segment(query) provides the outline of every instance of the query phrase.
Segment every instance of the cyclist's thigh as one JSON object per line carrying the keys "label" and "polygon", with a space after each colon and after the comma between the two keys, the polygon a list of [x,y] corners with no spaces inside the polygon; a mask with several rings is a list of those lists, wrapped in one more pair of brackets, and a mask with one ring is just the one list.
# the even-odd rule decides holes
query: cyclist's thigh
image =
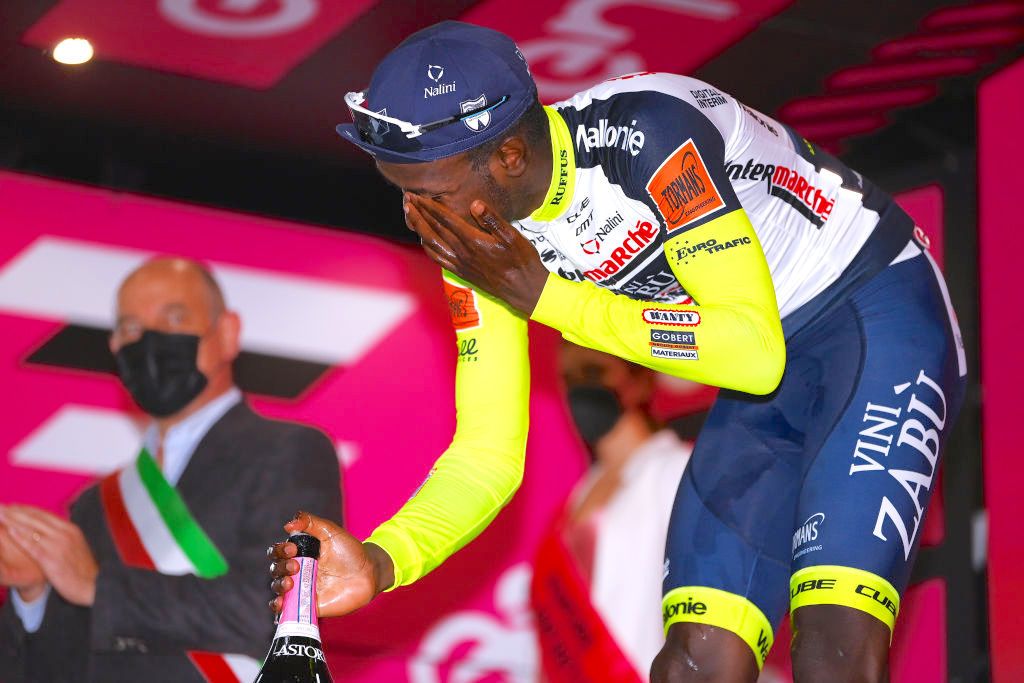
{"label": "cyclist's thigh", "polygon": [[855,318],[837,316],[838,323],[820,332],[827,353],[790,353],[781,386],[770,396],[760,397],[723,391],[707,419],[677,493],[667,540],[664,615],[668,624],[683,621],[706,623],[735,632],[749,644],[760,664],[770,647],[772,632],[789,607],[788,585],[791,568],[791,544],[809,438],[820,444],[825,433],[848,403],[856,380],[861,351]]}
{"label": "cyclist's thigh", "polygon": [[793,608],[815,604],[839,604],[868,612],[892,627],[899,605],[899,596],[907,583],[944,443],[957,416],[965,388],[965,370],[958,332],[941,282],[927,256],[921,255],[886,269],[850,298],[864,338],[864,355],[854,396],[811,462],[799,500],[798,521],[792,540],[793,575],[790,588]]}

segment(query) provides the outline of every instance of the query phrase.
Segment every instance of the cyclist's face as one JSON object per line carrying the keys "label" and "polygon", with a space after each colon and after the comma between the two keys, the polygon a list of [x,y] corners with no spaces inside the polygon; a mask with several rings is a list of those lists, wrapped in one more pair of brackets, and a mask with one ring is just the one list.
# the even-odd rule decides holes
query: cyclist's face
{"label": "cyclist's face", "polygon": [[377,161],[378,169],[387,181],[403,191],[430,198],[444,205],[468,221],[474,223],[468,207],[474,200],[481,199],[504,217],[512,219],[517,217],[508,215],[509,209],[508,192],[494,177],[487,167],[475,168],[464,154],[431,162],[408,164],[400,164]]}
{"label": "cyclist's face", "polygon": [[474,200],[483,200],[501,217],[509,221],[524,219],[540,205],[551,181],[550,145],[546,142],[535,149],[525,137],[513,132],[481,163],[473,164],[466,153],[432,162],[409,164],[398,164],[378,161],[376,165],[387,181],[404,191],[434,199],[472,223],[469,208]]}

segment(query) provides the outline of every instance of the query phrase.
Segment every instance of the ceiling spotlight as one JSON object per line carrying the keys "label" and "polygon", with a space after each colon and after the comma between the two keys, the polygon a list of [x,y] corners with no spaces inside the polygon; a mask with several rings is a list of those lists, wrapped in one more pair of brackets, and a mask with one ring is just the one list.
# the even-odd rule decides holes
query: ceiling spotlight
{"label": "ceiling spotlight", "polygon": [[53,48],[52,55],[53,59],[61,64],[74,65],[82,64],[91,60],[94,54],[94,50],[89,40],[82,38],[66,38],[61,41]]}

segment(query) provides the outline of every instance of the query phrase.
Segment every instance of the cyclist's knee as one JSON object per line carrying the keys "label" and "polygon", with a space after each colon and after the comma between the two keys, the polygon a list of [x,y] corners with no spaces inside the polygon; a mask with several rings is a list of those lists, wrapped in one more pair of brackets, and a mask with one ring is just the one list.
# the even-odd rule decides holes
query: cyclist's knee
{"label": "cyclist's knee", "polygon": [[794,611],[794,635],[792,643],[792,658],[795,683],[887,683],[888,656],[890,631],[887,625],[868,613],[848,607],[836,605],[807,605]]}
{"label": "cyclist's knee", "polygon": [[750,647],[738,636],[726,630],[704,624],[681,622],[672,625],[669,629],[665,644],[653,662],[651,673],[651,683],[754,683],[758,674],[758,669]]}

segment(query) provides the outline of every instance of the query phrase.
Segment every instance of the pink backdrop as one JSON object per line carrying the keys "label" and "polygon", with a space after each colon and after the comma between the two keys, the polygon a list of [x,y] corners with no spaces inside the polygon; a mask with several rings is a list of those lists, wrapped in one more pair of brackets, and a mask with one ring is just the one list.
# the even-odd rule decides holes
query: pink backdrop
{"label": "pink backdrop", "polygon": [[[0,326],[0,383],[5,386],[4,423],[0,428],[0,502],[23,501],[59,511],[93,478],[83,472],[111,467],[115,457],[88,445],[108,438],[113,451],[119,442],[104,431],[112,417],[140,417],[112,376],[28,364],[24,360],[68,323],[103,325],[117,279],[108,275],[152,253],[182,253],[211,263],[252,332],[242,346],[264,352],[275,343],[277,355],[323,359],[332,349],[309,348],[305,335],[332,337],[333,312],[323,304],[336,301],[346,338],[372,336],[364,346],[338,353],[332,369],[294,401],[254,397],[254,404],[265,414],[316,423],[338,442],[344,469],[347,523],[356,534],[366,534],[406,499],[449,440],[454,423],[452,400],[454,341],[436,268],[417,251],[375,239],[0,173]],[[324,624],[332,669],[350,681],[533,681],[536,659],[531,620],[525,601],[530,559],[540,531],[582,470],[584,458],[568,422],[555,377],[556,333],[540,327],[531,330],[533,366],[532,433],[545,435],[530,442],[526,482],[510,506],[481,538],[415,587],[389,594],[361,613]],[[909,591],[893,652],[894,680],[922,683],[939,680],[945,668],[945,584],[935,580]],[[932,239],[933,251],[941,261],[942,193],[934,185],[900,195],[900,200]],[[933,507],[926,520],[925,545],[942,542],[942,507]],[[73,410],[80,420],[70,447],[58,428]],[[261,326],[268,312],[299,316],[269,331]],[[770,661],[781,673],[789,670],[785,648],[777,648]],[[278,302],[259,286],[301,294]],[[89,293],[100,298],[100,313],[89,306]],[[96,438],[81,438],[83,428]],[[122,457],[131,457],[134,441]]]}
{"label": "pink backdrop", "polygon": [[988,575],[990,635],[993,679],[998,683],[1014,683],[1024,679],[1024,626],[1019,616],[1024,608],[1024,536],[1019,528],[1024,508],[1019,488],[1024,474],[1020,442],[1020,388],[1024,380],[1024,360],[1019,348],[1020,324],[1011,299],[1020,282],[1020,255],[1024,250],[1024,234],[1021,230],[1019,199],[1023,177],[1018,162],[1024,153],[1024,139],[1019,132],[1024,118],[1024,58],[984,81],[979,91],[979,157],[978,161],[980,290],[981,296],[981,363],[984,398],[982,417],[985,499],[989,517]]}
{"label": "pink backdrop", "polygon": [[[255,406],[265,414],[311,422],[342,444],[348,527],[364,536],[409,497],[448,442],[454,426],[453,387],[455,348],[437,268],[415,250],[369,238],[0,173],[0,373],[4,420],[0,428],[0,502],[22,501],[59,511],[92,479],[79,472],[107,459],[107,453],[93,454],[89,441],[111,438],[104,424],[135,411],[114,377],[27,364],[24,359],[66,324],[89,316],[85,292],[96,287],[96,267],[122,268],[125,262],[159,252],[182,254],[208,261],[225,280],[229,304],[249,301],[262,280],[306,289],[309,301],[339,300],[355,337],[379,322],[374,316],[397,296],[411,305],[374,339],[370,347],[352,352],[295,401],[254,398]],[[584,461],[557,388],[555,368],[556,336],[544,328],[532,333],[533,376],[532,432],[545,438],[530,440],[526,481],[509,507],[483,536],[416,587],[386,595],[360,614],[327,622],[324,631],[332,669],[345,681],[445,681],[453,671],[480,668],[480,675],[456,680],[485,681],[491,669],[504,680],[531,680],[535,653],[526,598],[527,562],[541,530],[583,468]],[[295,335],[306,334],[303,324],[328,318],[330,311],[299,299],[277,302],[264,297],[258,307],[299,313],[294,330],[266,330],[252,343],[266,345],[277,333],[282,355],[313,355]],[[96,437],[80,436],[82,458],[58,433],[69,408]],[[71,301],[65,318],[54,315],[52,301]],[[260,311],[240,306],[243,319],[259,322]],[[26,273],[45,277],[45,283],[27,288]],[[72,254],[72,264],[60,264],[59,254]]]}

